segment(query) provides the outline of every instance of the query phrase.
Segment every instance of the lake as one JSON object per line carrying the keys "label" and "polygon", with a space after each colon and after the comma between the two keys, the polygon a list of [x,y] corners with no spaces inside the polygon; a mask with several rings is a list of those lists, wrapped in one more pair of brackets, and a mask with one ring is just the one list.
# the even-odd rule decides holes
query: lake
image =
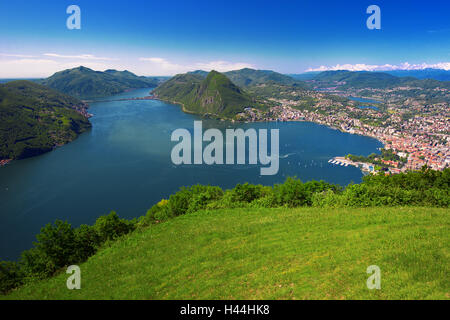
{"label": "lake", "polygon": [[[350,96],[348,98],[351,100],[358,101],[356,102],[371,103],[380,103],[382,102],[371,99],[362,98]],[[377,111],[380,109],[374,106],[358,105],[357,107],[361,109],[372,109]]]}
{"label": "lake", "polygon": [[[172,131],[179,128],[186,128],[192,132],[194,119],[200,121],[199,117],[184,113],[177,106],[154,100],[137,100],[133,101],[98,102],[92,103],[89,112],[95,115],[90,119],[94,127],[71,143],[40,156],[14,162],[0,169],[0,260],[15,260],[20,252],[31,247],[36,235],[44,225],[57,219],[66,220],[74,226],[82,224],[93,224],[99,216],[114,210],[122,217],[131,218],[143,215],[153,204],[177,191],[179,187],[198,183],[216,185],[226,188],[231,188],[238,183],[248,182],[269,185],[282,182],[289,176],[296,176],[305,181],[313,179],[346,185],[351,182],[360,182],[363,175],[360,170],[352,166],[344,167],[329,164],[328,160],[335,156],[342,156],[348,153],[366,155],[377,151],[383,144],[372,138],[349,134],[308,122],[232,123],[213,120],[203,120],[203,128],[218,128],[223,131],[227,128],[278,128],[280,132],[280,168],[278,174],[273,176],[260,176],[260,165],[173,165],[170,156],[172,148],[176,143],[170,141]],[[114,99],[148,96],[150,89],[141,89],[117,95]]]}

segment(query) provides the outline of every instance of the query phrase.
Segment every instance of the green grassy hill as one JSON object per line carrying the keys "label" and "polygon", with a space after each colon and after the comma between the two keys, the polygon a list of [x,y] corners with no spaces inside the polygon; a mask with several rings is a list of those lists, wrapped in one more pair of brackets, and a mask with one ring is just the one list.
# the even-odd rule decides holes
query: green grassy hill
{"label": "green grassy hill", "polygon": [[[177,217],[166,222],[139,229],[103,248],[81,265],[81,290],[70,291],[66,287],[67,274],[63,273],[53,278],[26,285],[1,298],[12,299],[448,299],[450,294],[449,269],[449,209],[409,207],[405,208],[360,208],[323,209],[319,208],[233,209],[202,211]],[[372,264],[381,268],[381,290],[370,290],[366,287],[367,269]]]}
{"label": "green grassy hill", "polygon": [[87,99],[108,96],[123,92],[129,89],[136,88],[155,87],[159,83],[158,79],[139,77],[128,71],[108,70],[104,72],[97,71],[82,66],[58,72],[48,78],[41,81],[40,83],[54,89],[78,98]]}
{"label": "green grassy hill", "polygon": [[30,81],[21,80],[0,84],[0,159],[20,159],[34,156],[52,150],[55,146],[64,144],[73,140],[81,133],[92,127],[86,116],[86,105],[79,100]]}
{"label": "green grassy hill", "polygon": [[245,107],[250,107],[256,104],[250,95],[231,82],[225,75],[215,71],[211,71],[205,78],[201,74],[195,73],[190,73],[178,75],[157,87],[153,92],[158,98],[182,105],[185,112],[216,117],[221,117],[232,118],[238,113],[243,111]]}

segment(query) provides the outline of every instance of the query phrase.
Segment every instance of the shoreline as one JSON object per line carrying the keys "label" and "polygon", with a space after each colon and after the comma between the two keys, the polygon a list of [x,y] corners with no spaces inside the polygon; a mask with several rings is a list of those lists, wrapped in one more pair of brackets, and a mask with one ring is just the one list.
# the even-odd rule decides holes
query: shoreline
{"label": "shoreline", "polygon": [[[253,121],[243,120],[237,120],[225,118],[221,118],[220,121],[227,121],[233,123],[240,122],[244,123],[259,122],[307,122],[312,123],[326,127],[340,132],[349,134],[353,135],[357,135],[374,139],[382,144],[381,148],[385,148],[387,142],[377,137],[370,135],[366,135],[359,133],[346,131],[339,127],[334,126],[327,124],[322,123],[308,120],[299,120],[295,119],[278,121],[279,120],[257,120]],[[327,162],[331,163],[332,159],[344,163],[344,166],[352,165],[360,169],[363,174],[375,172],[369,168],[375,168],[375,164],[363,163],[355,163],[341,156],[335,156]],[[191,112],[186,110],[184,104],[178,102],[162,99],[154,95],[154,100],[158,100],[164,102],[180,106],[182,111],[188,114],[197,115],[202,117],[206,116]],[[346,161],[339,161],[344,159]],[[380,149],[378,147],[378,152]]]}

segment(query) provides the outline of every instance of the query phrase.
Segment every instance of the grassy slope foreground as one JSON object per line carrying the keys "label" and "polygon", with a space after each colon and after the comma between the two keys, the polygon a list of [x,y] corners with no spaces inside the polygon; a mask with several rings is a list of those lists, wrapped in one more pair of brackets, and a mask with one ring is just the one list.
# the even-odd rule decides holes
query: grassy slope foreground
{"label": "grassy slope foreground", "polygon": [[[309,208],[287,209],[226,209],[188,214],[136,231],[104,248],[81,265],[82,290],[69,291],[66,287],[67,275],[63,273],[53,278],[26,285],[3,298],[22,299],[271,299],[449,299],[449,209],[401,208],[329,209]],[[366,268],[370,265],[378,265],[381,269],[381,290],[368,290]]]}

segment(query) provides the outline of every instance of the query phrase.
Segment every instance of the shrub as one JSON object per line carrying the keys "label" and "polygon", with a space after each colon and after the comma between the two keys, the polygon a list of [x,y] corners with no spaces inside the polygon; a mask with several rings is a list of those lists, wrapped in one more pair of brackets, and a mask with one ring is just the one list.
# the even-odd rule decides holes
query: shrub
{"label": "shrub", "polygon": [[248,183],[244,183],[246,184],[238,184],[233,188],[231,193],[232,201],[239,202],[244,202],[249,203],[261,197],[263,193],[263,186],[261,185],[252,185]]}
{"label": "shrub", "polygon": [[222,198],[224,193],[220,187],[214,186],[202,186],[198,185],[191,188],[192,195],[187,211],[189,213],[195,212],[206,208],[208,204],[214,201],[218,200]]}
{"label": "shrub", "polygon": [[303,183],[298,179],[289,177],[283,184],[279,184],[275,185],[274,190],[274,195],[276,205],[291,207],[296,207],[303,206],[307,204],[307,191]]}
{"label": "shrub", "polygon": [[37,279],[41,279],[49,277],[57,270],[57,266],[54,263],[43,251],[35,247],[28,250],[23,251],[20,258],[19,262],[20,268],[24,275],[25,281]]}
{"label": "shrub", "polygon": [[75,229],[75,239],[77,246],[77,252],[75,256],[75,260],[80,262],[86,260],[96,252],[98,248],[101,244],[101,239],[95,228],[92,226],[85,225],[81,225],[80,227]]}
{"label": "shrub", "polygon": [[270,208],[277,207],[277,203],[273,193],[268,193],[268,194],[251,202],[251,207],[258,208]]}
{"label": "shrub", "polygon": [[20,264],[23,268],[27,278],[43,278],[49,276],[59,269],[76,261],[77,257],[77,243],[75,239],[75,234],[70,224],[56,219],[55,225],[47,224],[36,237],[38,241],[35,243],[35,247],[22,253]]}
{"label": "shrub", "polygon": [[335,191],[331,190],[326,190],[328,191],[318,192],[313,194],[311,200],[311,204],[313,207],[317,207],[332,208],[344,206],[343,202],[344,198],[342,194],[337,194]]}
{"label": "shrub", "polygon": [[305,182],[303,186],[306,192],[306,196],[305,203],[306,205],[311,206],[313,202],[313,198],[314,194],[321,193],[325,192],[330,190],[336,193],[340,192],[341,191],[341,187],[340,186],[331,184],[324,181],[323,180],[319,181],[313,181],[315,180],[311,181]]}
{"label": "shrub", "polygon": [[99,239],[99,243],[103,243],[109,240],[113,240],[126,234],[134,230],[135,226],[132,222],[125,219],[120,219],[116,212],[112,211],[110,214],[103,216],[99,217],[96,221],[93,227]]}
{"label": "shrub", "polygon": [[182,187],[179,191],[169,197],[168,210],[168,217],[173,217],[181,215],[186,213],[188,209],[189,205],[189,202],[191,198],[192,194],[191,190],[185,187]]}
{"label": "shrub", "polygon": [[23,282],[23,274],[18,264],[14,262],[0,261],[0,293],[5,294],[11,290],[20,286]]}

